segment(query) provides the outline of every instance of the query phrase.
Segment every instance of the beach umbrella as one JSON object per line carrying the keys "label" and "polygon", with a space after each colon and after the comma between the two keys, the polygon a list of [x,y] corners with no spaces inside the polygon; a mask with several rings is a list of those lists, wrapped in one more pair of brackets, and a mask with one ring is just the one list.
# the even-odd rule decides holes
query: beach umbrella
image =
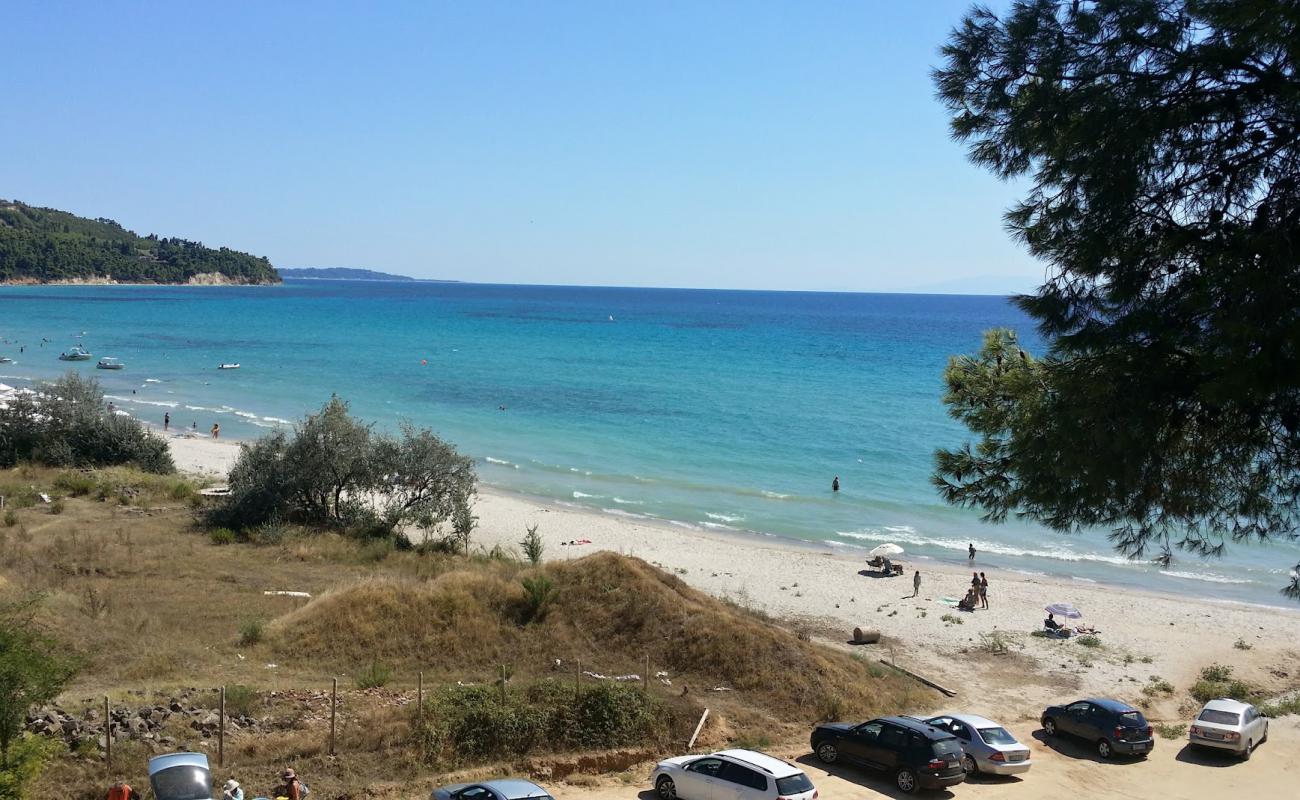
{"label": "beach umbrella", "polygon": [[1045,611],[1053,615],[1070,619],[1078,619],[1082,617],[1082,612],[1077,609],[1073,604],[1063,602],[1051,603],[1045,607]]}
{"label": "beach umbrella", "polygon": [[890,543],[885,543],[878,546],[869,551],[868,556],[873,558],[880,557],[901,555],[904,551],[902,547],[896,544]]}

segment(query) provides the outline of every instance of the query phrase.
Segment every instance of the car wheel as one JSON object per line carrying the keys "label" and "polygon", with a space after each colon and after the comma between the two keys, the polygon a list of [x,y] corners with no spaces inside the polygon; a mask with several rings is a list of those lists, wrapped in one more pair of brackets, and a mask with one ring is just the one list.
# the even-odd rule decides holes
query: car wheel
{"label": "car wheel", "polygon": [[917,790],[918,786],[917,776],[910,768],[903,768],[898,771],[896,775],[896,784],[900,791],[906,794],[912,794]]}
{"label": "car wheel", "polygon": [[661,776],[656,783],[656,792],[660,800],[676,800],[676,794],[675,785],[672,779],[667,776]]}
{"label": "car wheel", "polygon": [[1246,761],[1250,760],[1254,748],[1254,744],[1252,740],[1248,740],[1245,748],[1241,754],[1241,760]]}
{"label": "car wheel", "polygon": [[816,750],[816,754],[819,760],[828,764],[834,763],[838,758],[838,752],[837,747],[832,743],[826,742],[819,745]]}
{"label": "car wheel", "polygon": [[1111,744],[1108,739],[1103,738],[1097,742],[1097,751],[1099,756],[1103,759],[1109,759],[1113,754],[1113,749]]}
{"label": "car wheel", "polygon": [[1057,729],[1055,721],[1051,718],[1045,718],[1043,721],[1042,726],[1046,735],[1050,737],[1056,735]]}
{"label": "car wheel", "polygon": [[962,766],[964,771],[969,775],[976,775],[979,771],[977,761],[969,754],[965,754],[962,759]]}
{"label": "car wheel", "polygon": [[1264,728],[1263,734],[1260,743],[1262,744],[1268,741],[1268,728],[1267,723]]}

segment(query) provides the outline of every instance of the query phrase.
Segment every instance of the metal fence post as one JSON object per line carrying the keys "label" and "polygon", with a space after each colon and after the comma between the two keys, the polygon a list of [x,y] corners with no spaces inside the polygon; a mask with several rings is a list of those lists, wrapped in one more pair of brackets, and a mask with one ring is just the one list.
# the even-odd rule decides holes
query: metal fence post
{"label": "metal fence post", "polygon": [[224,766],[224,738],[226,723],[226,688],[224,685],[220,687],[219,708],[220,719],[218,735],[218,753],[217,762],[218,766]]}

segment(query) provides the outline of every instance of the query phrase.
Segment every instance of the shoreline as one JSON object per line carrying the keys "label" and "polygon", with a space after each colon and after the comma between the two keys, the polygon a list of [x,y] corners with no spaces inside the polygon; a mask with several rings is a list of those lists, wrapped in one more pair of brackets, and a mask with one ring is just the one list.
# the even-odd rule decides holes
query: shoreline
{"label": "shoreline", "polygon": [[[960,597],[969,583],[969,571],[958,565],[900,556],[908,575],[883,579],[866,570],[863,555],[833,552],[829,547],[771,536],[688,529],[662,521],[636,520],[571,506],[480,484],[474,545],[488,548],[499,546],[517,551],[527,525],[538,524],[548,560],[562,560],[604,550],[641,558],[705,592],[797,624],[824,642],[841,647],[855,627],[879,629],[888,643],[864,653],[872,658],[896,654],[900,663],[954,687],[979,687],[976,709],[1029,718],[1064,694],[1115,696],[1137,703],[1151,675],[1162,676],[1182,688],[1193,683],[1200,669],[1212,663],[1234,664],[1241,678],[1278,691],[1295,685],[1280,682],[1277,671],[1300,658],[1300,610],[1164,594],[1148,590],[1064,581],[1051,576],[1031,576],[975,563],[971,568],[988,574],[990,609],[959,613],[946,599]],[[222,476],[238,454],[238,442],[180,436],[168,438],[179,471],[211,477]],[[1038,637],[1047,602],[1073,602],[1085,613],[1082,622],[1100,628],[1100,648]],[[1177,717],[1178,697],[1156,699],[1149,712],[1156,719]],[[983,651],[990,637],[1007,639],[1011,654],[997,657]],[[921,594],[911,599],[913,569],[922,572]]]}

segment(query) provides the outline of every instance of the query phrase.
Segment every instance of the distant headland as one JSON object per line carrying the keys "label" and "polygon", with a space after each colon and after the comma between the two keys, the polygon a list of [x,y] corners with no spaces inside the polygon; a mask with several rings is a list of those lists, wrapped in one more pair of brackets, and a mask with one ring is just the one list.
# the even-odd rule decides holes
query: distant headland
{"label": "distant headland", "polygon": [[268,259],[225,248],[211,248],[194,241],[177,238],[162,238],[155,234],[140,236],[108,218],[87,219],[61,210],[31,206],[17,201],[0,200],[0,284],[144,284],[245,285],[276,284],[282,280]]}
{"label": "distant headland", "polygon": [[454,283],[458,281],[431,279],[423,279],[366,269],[354,268],[328,267],[330,268],[281,268],[277,271],[283,278],[296,279],[327,280],[354,280],[377,281]]}

